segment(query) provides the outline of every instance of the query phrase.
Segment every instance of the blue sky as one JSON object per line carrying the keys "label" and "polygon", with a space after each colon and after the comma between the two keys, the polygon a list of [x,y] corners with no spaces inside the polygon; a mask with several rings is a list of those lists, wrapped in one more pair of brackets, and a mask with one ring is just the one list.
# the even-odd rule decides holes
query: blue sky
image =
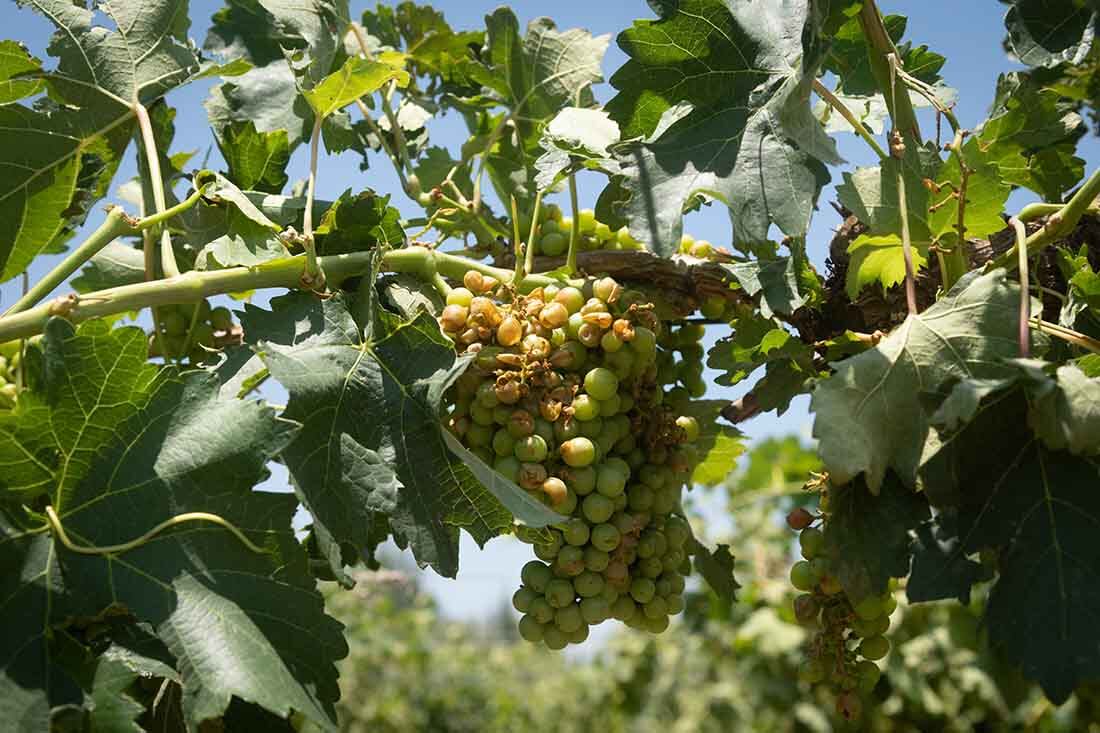
{"label": "blue sky", "polygon": [[[1004,5],[996,0],[880,0],[882,11],[910,16],[905,39],[926,44],[949,59],[942,73],[948,83],[960,92],[956,112],[963,126],[971,128],[982,121],[992,100],[997,74],[1019,68],[1002,50]],[[515,590],[520,565],[528,558],[528,549],[508,540],[491,543],[483,553],[464,535],[463,564],[458,581],[446,581],[426,572],[425,583],[438,594],[446,612],[471,617],[488,614],[489,599],[501,599]],[[614,43],[614,36],[636,18],[653,17],[643,0],[558,0],[552,3],[521,0],[510,3],[523,23],[540,15],[551,15],[560,27],[583,27],[595,34],[611,34],[612,40],[603,66],[607,78],[626,59]],[[360,172],[356,155],[349,153],[322,161],[317,196],[330,199],[347,188],[395,191],[395,203],[409,216],[420,211],[403,200],[395,177],[385,160],[373,160],[370,171]],[[210,154],[209,167],[222,167],[210,133],[202,103],[214,81],[201,81],[171,94],[169,100],[177,109],[175,151],[197,151],[196,161]],[[34,11],[13,8],[5,12],[2,37],[19,39],[44,61],[51,25]],[[749,438],[793,432],[809,435],[808,398],[798,398],[784,416],[765,415],[742,426]],[[810,256],[822,273],[831,231],[840,221],[827,203],[836,197],[831,185],[821,195],[822,208],[809,233]],[[479,0],[438,0],[432,4],[444,13],[455,28],[482,27],[483,17],[499,3]],[[730,226],[723,208],[715,205],[688,218],[687,231],[720,245],[729,242]],[[193,0],[190,34],[201,46],[212,14],[221,4],[207,0]],[[455,148],[463,141],[461,122],[452,116],[430,127],[433,143]],[[851,164],[868,165],[875,161],[862,142],[852,135],[839,135],[840,152]],[[581,206],[593,204],[603,182],[595,175],[580,180]],[[1091,167],[1100,162],[1100,144],[1092,135],[1082,143],[1079,153]],[[304,178],[309,168],[303,145],[291,161],[290,179]],[[0,307],[17,298],[17,281],[0,285]],[[115,187],[135,174],[132,152],[115,182]],[[740,395],[747,387],[737,389],[715,388],[711,397],[730,398]],[[32,278],[48,270],[57,259],[43,258],[32,269]],[[1014,209],[1034,198],[1025,193],[1016,193],[1009,202]],[[612,89],[605,84],[595,90],[601,102],[610,98]],[[278,403],[286,400],[275,390],[269,398]],[[353,2],[353,13],[366,6]],[[712,328],[710,341],[719,334]]]}

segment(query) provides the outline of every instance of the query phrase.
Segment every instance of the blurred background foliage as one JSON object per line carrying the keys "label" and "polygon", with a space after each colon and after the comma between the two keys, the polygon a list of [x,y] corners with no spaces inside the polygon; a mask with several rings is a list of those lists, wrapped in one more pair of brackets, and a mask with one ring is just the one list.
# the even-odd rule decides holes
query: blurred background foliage
{"label": "blurred background foliage", "polygon": [[[796,622],[790,606],[794,593],[786,577],[795,552],[794,536],[781,520],[788,509],[806,500],[799,486],[817,465],[815,455],[796,436],[759,441],[720,496],[693,495],[708,510],[696,513],[696,532],[710,539],[732,544],[743,588],[733,609],[723,609],[702,586],[693,591],[682,621],[655,638],[619,626],[599,643],[590,642],[579,654],[562,654],[518,640],[511,608],[501,607],[477,624],[443,618],[431,596],[418,587],[417,573],[392,558],[382,572],[361,572],[354,591],[330,595],[331,611],[347,625],[351,654],[342,662],[340,717],[344,731],[355,733],[554,731],[558,733],[786,731],[953,731],[1100,731],[1100,687],[1082,689],[1065,705],[1055,709],[1038,691],[991,656],[979,618],[981,596],[966,607],[954,602],[907,605],[901,588],[889,635],[894,644],[870,707],[859,725],[847,724],[834,714],[832,697],[798,679],[806,630]],[[737,520],[714,522],[714,503]],[[713,525],[733,527],[728,536],[716,536]],[[711,516],[711,527],[697,517]]]}

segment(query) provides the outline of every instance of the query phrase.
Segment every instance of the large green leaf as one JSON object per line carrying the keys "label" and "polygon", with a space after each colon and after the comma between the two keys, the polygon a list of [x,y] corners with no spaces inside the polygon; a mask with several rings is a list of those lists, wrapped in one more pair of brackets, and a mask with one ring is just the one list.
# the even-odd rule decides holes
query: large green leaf
{"label": "large green leaf", "polygon": [[1076,141],[1086,131],[1081,117],[1073,111],[1071,103],[1054,90],[1044,88],[1039,81],[1019,73],[1004,74],[998,79],[997,94],[990,117],[981,126],[977,138],[981,147],[988,152],[988,160],[995,163],[1005,181],[1034,191],[1048,200],[1057,200],[1080,180],[1084,173],[1084,161],[1075,155]]}
{"label": "large green leaf", "polygon": [[1093,46],[1100,16],[1095,6],[1080,0],[1003,0],[1011,5],[1005,17],[1005,25],[1008,31],[1007,48],[1020,62],[1030,66],[1055,66],[1063,62],[1078,64],[1084,60]]}
{"label": "large green leaf", "polygon": [[334,545],[325,549],[336,572],[342,572],[337,543],[360,548],[368,544],[371,524],[376,515],[387,516],[399,542],[410,545],[417,560],[452,578],[458,570],[458,535],[462,526],[481,544],[511,526],[512,516],[447,446],[439,414],[443,393],[464,368],[433,318],[423,313],[411,322],[393,325],[365,341],[342,296],[320,302],[306,293],[275,298],[271,312],[248,306],[240,318],[248,338],[275,377],[291,394],[285,416],[304,423],[302,432],[283,454],[304,503],[314,517],[314,527],[323,531]]}
{"label": "large green leaf", "polygon": [[[134,118],[132,104],[136,100],[148,105],[198,72],[198,57],[185,36],[189,22],[187,0],[101,2],[90,8],[62,0],[26,0],[22,3],[45,15],[58,29],[48,49],[58,60],[57,67],[41,74],[55,104],[33,110],[17,103],[0,107],[0,250],[0,281],[20,273],[32,259],[55,241],[75,218],[78,224],[90,203],[87,194],[101,195],[127,143]],[[115,28],[95,24],[96,12],[106,15]]]}
{"label": "large green leaf", "polygon": [[831,488],[829,521],[825,525],[825,550],[831,569],[841,583],[847,595],[856,602],[866,597],[885,593],[889,577],[905,577],[909,572],[911,548],[910,532],[929,517],[928,503],[921,495],[907,488],[891,474],[874,494],[862,480]]}
{"label": "large green leaf", "polygon": [[872,492],[878,492],[888,468],[895,470],[904,485],[912,486],[930,428],[919,397],[922,392],[937,392],[951,378],[993,378],[1010,374],[1012,367],[999,361],[1017,354],[1018,288],[1007,281],[1003,269],[984,274],[972,273],[960,280],[950,292],[922,314],[913,315],[874,348],[837,364],[835,374],[819,383],[812,394],[811,409],[815,414],[813,432],[826,468],[837,483],[844,483],[863,473]]}
{"label": "large green leaf", "polygon": [[277,194],[281,192],[288,182],[286,170],[290,157],[290,146],[286,130],[259,132],[252,120],[229,123],[216,132],[216,140],[228,167],[227,176],[240,188]]}
{"label": "large green leaf", "polygon": [[[152,626],[179,663],[185,714],[191,726],[221,716],[233,696],[256,703],[286,718],[294,710],[324,728],[331,728],[337,689],[334,662],[346,652],[338,623],[326,617],[290,523],[298,502],[293,496],[252,490],[267,475],[265,465],[290,441],[297,427],[261,403],[220,398],[217,380],[199,371],[180,377],[146,363],[144,332],[131,328],[109,331],[102,322],[87,322],[78,329],[56,318],[47,325],[40,379],[43,397],[25,411],[23,396],[15,413],[23,432],[5,444],[28,445],[24,436],[34,428],[51,435],[36,442],[53,450],[35,452],[36,469],[53,477],[46,493],[71,541],[86,547],[128,543],[183,512],[213,513],[236,526],[262,553],[251,549],[225,527],[206,521],[179,522],[143,544],[108,554],[83,554],[70,550],[67,543],[47,542],[46,558],[57,558],[25,582],[61,587],[86,616],[117,608]],[[63,624],[73,611],[51,602],[49,612],[33,617],[44,627]],[[29,686],[46,684],[48,680],[27,680]]]}
{"label": "large green leaf", "polygon": [[619,92],[606,107],[626,138],[643,138],[625,149],[620,156],[630,197],[625,209],[632,235],[666,257],[676,249],[682,232],[682,209],[699,194],[724,202],[729,207],[737,243],[764,241],[773,222],[788,236],[805,235],[820,187],[829,179],[824,164],[840,162],[833,141],[827,137],[809,107],[809,90],[825,51],[811,3],[805,0],[781,4],[723,2],[719,0],[687,0],[660,4],[661,19],[637,21],[617,39],[629,59],[610,79]]}
{"label": "large green leaf", "polygon": [[[1028,406],[1019,389],[1011,389],[987,401],[966,428],[949,437],[929,457],[924,470],[924,483],[936,489],[935,496],[958,509],[960,552],[973,553],[985,549],[997,550],[999,576],[988,601],[986,616],[992,646],[1040,684],[1049,698],[1057,704],[1066,700],[1080,682],[1100,675],[1100,647],[1096,643],[1096,609],[1100,607],[1100,589],[1090,581],[1100,570],[1100,551],[1095,540],[1100,518],[1100,464],[1093,459],[1052,451],[1032,434],[1027,421]],[[989,435],[996,435],[996,450],[989,450]]]}
{"label": "large green leaf", "polygon": [[349,57],[338,70],[320,80],[315,86],[303,92],[304,96],[316,115],[327,117],[363,96],[371,94],[390,81],[396,81],[400,87],[408,83],[409,75],[403,69],[404,56],[390,52],[382,55],[380,61],[367,60],[359,56]]}

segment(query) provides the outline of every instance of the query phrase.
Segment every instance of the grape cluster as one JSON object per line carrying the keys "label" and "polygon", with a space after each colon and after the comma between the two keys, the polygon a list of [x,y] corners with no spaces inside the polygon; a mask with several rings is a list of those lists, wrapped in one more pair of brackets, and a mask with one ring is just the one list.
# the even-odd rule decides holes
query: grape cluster
{"label": "grape cluster", "polygon": [[890,625],[890,616],[898,605],[890,588],[883,595],[871,595],[856,601],[845,593],[824,552],[825,536],[821,529],[812,526],[817,519],[805,509],[797,508],[787,516],[788,526],[800,532],[799,541],[803,559],[792,565],[789,582],[801,593],[794,600],[794,611],[799,622],[819,628],[809,644],[806,660],[801,670],[802,679],[812,684],[826,683],[837,693],[837,713],[849,720],[859,719],[862,709],[862,696],[869,694],[878,682],[881,672],[876,662],[884,658],[891,647],[885,635]]}
{"label": "grape cluster", "polygon": [[[602,250],[640,250],[644,247],[632,237],[626,226],[613,230],[605,223],[598,221],[592,209],[581,209],[578,213],[579,246],[582,251]],[[573,220],[572,216],[564,216],[558,205],[550,204],[540,209],[540,219],[535,241],[535,254],[553,257],[564,255],[567,251]]]}
{"label": "grape cluster", "polygon": [[20,342],[15,341],[0,344],[0,410],[7,410],[14,407],[18,390],[17,385],[17,371],[20,365]]}
{"label": "grape cluster", "polygon": [[525,565],[512,603],[521,614],[518,630],[524,639],[557,649],[586,640],[589,627],[612,618],[656,634],[668,627],[670,616],[683,610],[684,577],[692,567],[686,549],[692,530],[680,513],[680,494],[697,461],[698,422],[673,408],[659,382],[660,340],[680,337],[659,336],[662,327],[642,294],[624,289],[611,277],[588,280],[584,288],[550,286],[525,295],[507,292],[494,280],[470,271],[461,287],[450,291],[439,323],[463,351],[476,353],[473,364],[454,385],[446,418],[449,429],[484,462],[568,519],[552,527],[519,533],[520,538],[533,545],[536,558]]}
{"label": "grape cluster", "polygon": [[229,334],[235,327],[230,310],[224,307],[212,308],[206,300],[201,300],[196,304],[177,304],[160,306],[156,309],[158,334],[149,334],[149,357],[164,356],[167,360],[188,357],[193,364],[205,362],[210,350],[215,348],[218,336]]}

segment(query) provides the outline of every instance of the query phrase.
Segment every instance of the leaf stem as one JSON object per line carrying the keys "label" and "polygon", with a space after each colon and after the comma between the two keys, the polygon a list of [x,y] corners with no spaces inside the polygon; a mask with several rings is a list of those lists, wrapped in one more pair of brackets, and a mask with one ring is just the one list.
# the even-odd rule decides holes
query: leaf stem
{"label": "leaf stem", "polygon": [[892,70],[894,66],[888,58],[892,55],[897,59],[897,50],[887,31],[881,14],[874,0],[864,0],[858,18],[864,36],[868,43],[868,58],[873,75],[886,100],[887,107],[895,128],[910,136],[916,141],[920,142],[920,131],[915,112],[908,94],[903,84]]}
{"label": "leaf stem", "polygon": [[1096,340],[1078,332],[1044,320],[1038,317],[1033,317],[1028,321],[1041,332],[1047,332],[1065,341],[1097,354],[1100,354],[1100,340]]}
{"label": "leaf stem", "polygon": [[164,530],[186,522],[202,521],[216,524],[229,531],[246,547],[251,551],[258,554],[265,554],[266,550],[252,542],[243,532],[230,522],[219,515],[203,512],[187,512],[172,517],[160,523],[136,539],[120,544],[101,546],[77,545],[67,534],[53,506],[47,505],[45,512],[50,528],[61,543],[69,550],[78,554],[93,555],[112,555],[121,554],[138,548],[147,543]]}
{"label": "leaf stem", "polygon": [[526,262],[524,249],[531,249],[533,245],[533,241],[528,241],[525,246],[522,240],[520,229],[520,224],[517,199],[513,194],[510,199],[513,224],[513,247],[515,262],[515,267],[512,282],[516,283],[521,282],[526,272],[525,267]]}
{"label": "leaf stem", "polygon": [[[156,214],[163,214],[167,209],[165,189],[160,166],[159,155],[151,122],[147,111],[140,101],[135,100],[132,107],[138,123],[152,191]],[[173,277],[180,274],[173,250],[170,233],[166,227],[160,230],[161,244],[161,267],[166,277]]]}
{"label": "leaf stem", "polygon": [[907,196],[903,170],[899,164],[897,172],[897,181],[903,258],[905,266],[905,288],[908,311],[909,315],[916,315],[918,311],[917,306],[915,288],[915,282],[916,276],[912,252],[907,206]]}
{"label": "leaf stem", "polygon": [[[1100,192],[1100,169],[1097,169],[1082,186],[1060,210],[1051,214],[1043,228],[1028,237],[1025,243],[1028,258],[1035,255],[1050,243],[1069,234],[1076,226],[1082,216],[1095,208],[1094,203]],[[987,267],[991,269],[1002,267],[1009,269],[1018,266],[1017,252],[1018,244],[991,262]],[[1034,207],[1034,203],[1025,208]]]}
{"label": "leaf stem", "polygon": [[524,275],[533,272],[534,268],[534,242],[538,224],[538,218],[540,213],[542,196],[542,191],[538,191],[536,195],[534,205],[531,216],[531,224],[527,244],[525,250],[525,254]]}
{"label": "leaf stem", "polygon": [[1015,230],[1018,258],[1020,289],[1019,316],[1019,349],[1021,358],[1028,358],[1030,354],[1030,306],[1031,296],[1029,286],[1029,262],[1026,252],[1026,240],[1027,236],[1025,223],[1016,218],[1012,218],[1009,223]]}
{"label": "leaf stem", "polygon": [[577,271],[577,256],[579,248],[580,234],[580,214],[575,174],[571,173],[568,178],[568,185],[572,215],[572,222],[567,257],[565,265],[566,274],[571,275]]}
{"label": "leaf stem", "polygon": [[831,107],[839,113],[852,127],[854,132],[862,138],[881,160],[887,159],[888,155],[863,124],[847,106],[836,95],[817,79],[815,78],[813,82],[814,91]]}
{"label": "leaf stem", "polygon": [[303,214],[303,234],[306,256],[306,267],[304,275],[304,279],[309,286],[324,287],[324,275],[318,263],[314,238],[313,223],[313,203],[316,185],[319,141],[324,117],[318,114],[315,118],[310,141],[310,166],[306,196],[306,204]]}

